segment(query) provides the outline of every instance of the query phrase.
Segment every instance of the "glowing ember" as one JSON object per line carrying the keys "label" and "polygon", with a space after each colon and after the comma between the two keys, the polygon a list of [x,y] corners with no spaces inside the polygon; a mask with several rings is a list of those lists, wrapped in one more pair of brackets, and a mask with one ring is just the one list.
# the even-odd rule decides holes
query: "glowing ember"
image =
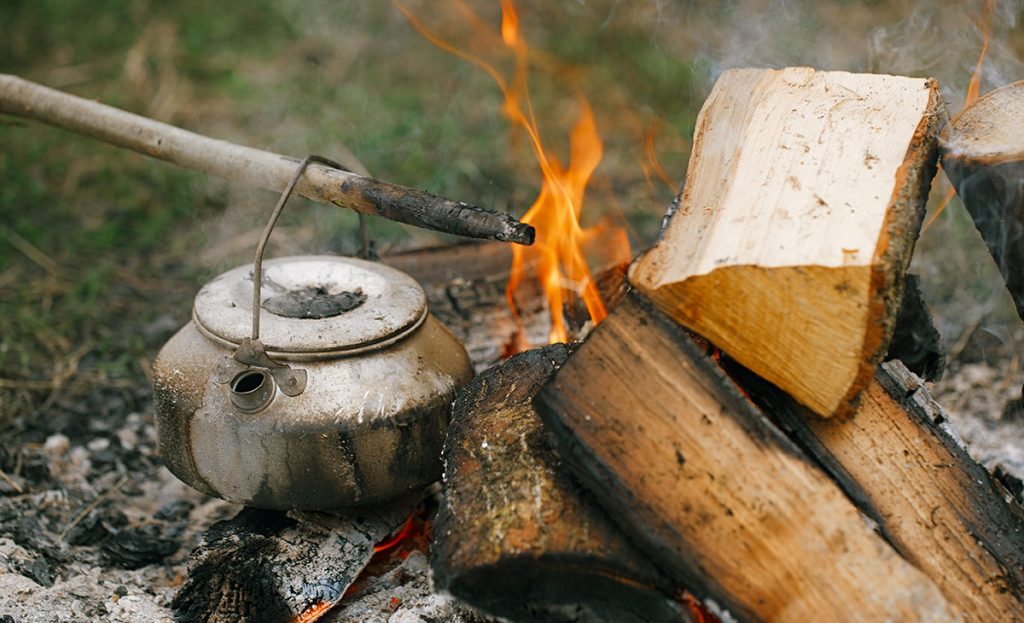
{"label": "glowing ember", "polygon": [[300,615],[293,620],[293,623],[312,623],[320,618],[334,607],[335,603],[328,601],[324,601],[316,604],[307,609]]}
{"label": "glowing ember", "polygon": [[[985,0],[979,20],[978,25],[983,37],[982,48],[977,62],[968,85],[963,106],[965,108],[977,100],[980,95],[980,88],[982,68],[988,51],[990,35],[991,16],[994,5],[994,0]],[[940,205],[924,225],[925,231],[942,214],[956,193],[955,188],[950,184],[948,189]]]}
{"label": "glowing ember", "polygon": [[[569,339],[562,308],[572,304],[577,297],[582,300],[592,321],[596,324],[604,319],[607,312],[586,261],[581,246],[592,232],[581,228],[580,221],[586,188],[603,155],[603,147],[590,104],[581,97],[579,118],[570,134],[570,151],[568,163],[564,165],[542,142],[529,92],[527,79],[530,50],[519,28],[519,18],[511,0],[502,0],[501,44],[515,61],[511,77],[504,76],[495,66],[476,54],[458,48],[427,27],[399,3],[399,8],[414,27],[434,45],[482,68],[496,81],[504,96],[502,111],[515,127],[525,132],[543,178],[540,193],[522,220],[536,227],[537,237],[533,247],[513,246],[513,264],[506,292],[508,303],[519,320],[514,294],[523,285],[525,265],[536,266],[536,274],[545,293],[551,317],[550,342],[563,342]],[[456,0],[456,5],[474,31],[485,42],[498,39],[468,7]],[[530,346],[520,336],[509,354]]]}

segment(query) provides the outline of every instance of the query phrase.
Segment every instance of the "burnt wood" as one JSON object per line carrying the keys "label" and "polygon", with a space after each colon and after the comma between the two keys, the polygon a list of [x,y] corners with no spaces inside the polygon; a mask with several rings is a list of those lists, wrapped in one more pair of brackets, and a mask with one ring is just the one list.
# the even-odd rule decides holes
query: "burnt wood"
{"label": "burnt wood", "polygon": [[190,556],[188,577],[173,599],[171,606],[182,621],[212,623],[287,623],[304,620],[300,617],[328,610],[341,600],[345,592],[374,555],[374,546],[396,530],[415,507],[407,503],[360,510],[349,515],[268,511],[246,508],[232,519],[219,522],[204,533],[201,543]]}
{"label": "burnt wood", "polygon": [[949,427],[944,411],[933,401],[922,381],[897,360],[882,364],[851,417],[826,420],[818,418],[777,389],[732,362],[726,364],[732,374],[795,441],[816,458],[902,555],[933,579],[965,622],[1024,620],[1024,518],[1021,507],[987,471],[970,457],[959,438]]}
{"label": "burnt wood", "polygon": [[557,344],[519,354],[475,378],[457,397],[445,449],[445,497],[437,518],[431,559],[436,585],[485,612],[515,620],[543,621],[674,622],[686,620],[679,605],[671,600],[672,585],[628,540],[563,468],[546,443],[543,427],[531,404],[534,395],[568,356],[567,346]]}
{"label": "burnt wood", "polygon": [[923,298],[920,288],[920,278],[913,274],[907,274],[901,304],[896,320],[894,333],[885,360],[899,359],[913,373],[928,381],[936,381],[941,378],[945,368],[946,360],[945,348],[941,335],[935,326],[931,313]]}
{"label": "burnt wood", "polygon": [[1024,319],[1024,128],[1021,121],[1024,116],[1024,80],[994,90],[980,98],[951,119],[939,140],[943,169],[955,187],[1004,278],[1019,314]]}
{"label": "burnt wood", "polygon": [[637,294],[629,294],[586,339],[539,394],[535,403],[567,466],[595,496],[621,528],[675,580],[729,608],[740,619],[784,621],[834,621],[863,620],[944,621],[957,619],[934,583],[903,558],[867,525],[843,491],[738,391],[736,386],[681,328]]}

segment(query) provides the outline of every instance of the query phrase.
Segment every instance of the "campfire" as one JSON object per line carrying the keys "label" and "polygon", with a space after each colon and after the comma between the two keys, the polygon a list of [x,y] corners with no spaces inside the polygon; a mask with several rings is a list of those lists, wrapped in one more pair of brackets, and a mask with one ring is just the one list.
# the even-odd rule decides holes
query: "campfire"
{"label": "campfire", "polygon": [[[587,188],[604,155],[597,117],[581,96],[562,158],[558,137],[542,136],[529,91],[530,51],[511,0],[502,0],[500,29],[461,7],[472,43],[458,46],[401,4],[404,16],[429,42],[479,67],[496,81],[510,126],[537,163],[540,190],[522,219],[361,175],[323,158],[294,159],[194,134],[11,76],[0,76],[0,112],[33,118],[222,177],[283,192],[251,263],[224,273],[199,291],[190,321],[164,348],[153,367],[159,447],[167,467],[189,486],[245,507],[206,528],[169,606],[181,620],[309,623],[368,619],[482,621],[1003,621],[1024,619],[1024,517],[1018,480],[991,472],[972,457],[928,388],[943,372],[944,350],[910,263],[940,162],[998,263],[1019,311],[1024,309],[1021,236],[1022,208],[1024,81],[979,97],[951,120],[935,79],[802,68],[733,68],[719,75],[697,118],[685,184],[665,215],[658,241],[634,257],[626,230],[608,219],[586,226]],[[484,240],[363,259],[310,256],[262,261],[265,244],[292,191],[306,198],[409,224]],[[647,135],[650,172],[670,183]]]}

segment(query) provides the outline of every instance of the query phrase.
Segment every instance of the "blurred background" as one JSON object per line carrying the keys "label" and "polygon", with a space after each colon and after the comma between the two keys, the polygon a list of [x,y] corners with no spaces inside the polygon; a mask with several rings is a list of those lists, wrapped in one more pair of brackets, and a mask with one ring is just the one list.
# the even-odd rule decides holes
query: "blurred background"
{"label": "blurred background", "polygon": [[[299,157],[312,153],[338,158],[353,154],[376,177],[521,216],[541,185],[536,162],[521,134],[513,133],[501,113],[502,95],[485,71],[429,44],[392,3],[345,0],[255,0],[239,2],[120,0],[7,0],[0,5],[0,70],[212,136]],[[32,122],[0,117],[0,439],[38,443],[56,431],[74,439],[87,435],[85,413],[115,422],[149,409],[149,364],[158,349],[190,316],[192,296],[207,279],[247,260],[277,195],[236,186]],[[991,1],[987,20],[982,20],[984,0],[954,2],[750,0],[707,2],[676,0],[519,2],[522,32],[532,49],[530,92],[547,148],[564,156],[582,96],[593,106],[606,153],[586,196],[585,223],[608,217],[628,227],[635,253],[649,245],[685,174],[695,117],[717,74],[731,66],[799,66],[937,77],[952,113],[961,108],[988,30],[989,46],[979,76],[981,93],[1024,77],[1024,38],[1022,2]],[[965,212],[955,198],[923,233],[914,262],[952,358],[952,367],[981,366],[966,382],[962,373],[938,388],[955,410],[1003,412],[1020,394],[1020,324],[994,266]],[[276,232],[269,254],[353,253],[357,243],[355,216],[344,211],[295,200]],[[468,49],[487,37],[457,1],[409,2],[403,6],[453,42]],[[441,236],[374,219],[369,226],[380,255],[452,241]],[[497,2],[469,2],[484,26],[497,33],[501,11]],[[964,402],[963,382],[986,388],[992,403]],[[933,214],[949,187],[939,173],[932,195]]]}

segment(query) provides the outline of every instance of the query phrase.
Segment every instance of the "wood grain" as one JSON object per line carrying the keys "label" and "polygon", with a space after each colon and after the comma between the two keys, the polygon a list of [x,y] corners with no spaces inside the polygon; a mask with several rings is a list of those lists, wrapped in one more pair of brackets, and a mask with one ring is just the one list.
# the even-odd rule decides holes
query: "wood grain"
{"label": "wood grain", "polygon": [[747,400],[710,358],[697,348],[687,334],[638,295],[630,293],[579,348],[538,396],[536,406],[569,468],[601,502],[626,533],[677,580],[717,600],[743,619],[782,621],[948,621],[956,619],[935,584],[905,560],[867,525],[845,494]]}
{"label": "wood grain", "polygon": [[934,82],[928,80],[792,68],[781,70],[738,69],[722,74],[699,115],[685,189],[660,241],[630,268],[630,281],[676,321],[697,332],[822,416],[846,412],[884,355],[894,327],[905,272],[924,209],[928,185],[935,171],[935,133],[945,113]]}
{"label": "wood grain", "polygon": [[431,556],[435,585],[486,612],[514,620],[546,621],[681,622],[685,617],[672,599],[673,585],[627,539],[581,486],[570,477],[547,444],[543,427],[531,404],[534,395],[569,355],[563,343],[521,353],[480,375],[458,394],[444,452],[445,496],[436,520]]}
{"label": "wood grain", "polygon": [[903,556],[929,575],[966,622],[1024,620],[1024,519],[1021,508],[981,465],[975,463],[947,423],[942,409],[932,400],[922,382],[898,360],[883,364],[864,393],[855,414],[845,418],[821,419],[753,375],[730,366],[731,373],[795,441],[816,457],[864,513],[878,522],[880,530]]}

